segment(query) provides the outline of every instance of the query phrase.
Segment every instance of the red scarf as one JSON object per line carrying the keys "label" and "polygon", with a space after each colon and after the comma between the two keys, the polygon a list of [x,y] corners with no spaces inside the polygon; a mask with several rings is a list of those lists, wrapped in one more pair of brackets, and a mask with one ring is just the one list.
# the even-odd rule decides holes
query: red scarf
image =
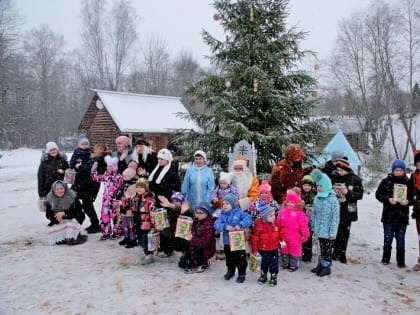
{"label": "red scarf", "polygon": [[420,190],[420,171],[416,171],[414,174],[415,178],[414,183],[415,181],[415,186],[417,190]]}

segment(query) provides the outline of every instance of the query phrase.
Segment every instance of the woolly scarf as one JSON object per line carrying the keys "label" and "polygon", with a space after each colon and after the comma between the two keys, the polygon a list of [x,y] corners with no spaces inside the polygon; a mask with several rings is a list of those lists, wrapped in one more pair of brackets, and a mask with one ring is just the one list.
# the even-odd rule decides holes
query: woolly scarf
{"label": "woolly scarf", "polygon": [[[145,145],[143,151],[142,155],[142,159],[144,163],[147,161],[148,155],[152,153],[153,152],[152,149],[146,146]],[[139,163],[139,156],[136,150],[135,152],[135,149],[131,156],[133,160],[137,163]]]}
{"label": "woolly scarf", "polygon": [[165,166],[163,166],[157,165],[148,178],[149,182],[152,182],[157,171],[161,170],[155,182],[156,184],[160,184],[163,178],[169,170],[171,166],[171,162],[170,162]]}
{"label": "woolly scarf", "polygon": [[47,196],[47,200],[51,206],[52,211],[57,212],[65,212],[65,211],[70,209],[76,197],[76,193],[68,188],[66,184],[65,187],[65,192],[63,196],[64,197],[57,197],[54,192],[53,190],[49,192]]}
{"label": "woolly scarf", "polygon": [[417,190],[420,190],[420,171],[416,171],[414,174],[415,178],[415,186]]}

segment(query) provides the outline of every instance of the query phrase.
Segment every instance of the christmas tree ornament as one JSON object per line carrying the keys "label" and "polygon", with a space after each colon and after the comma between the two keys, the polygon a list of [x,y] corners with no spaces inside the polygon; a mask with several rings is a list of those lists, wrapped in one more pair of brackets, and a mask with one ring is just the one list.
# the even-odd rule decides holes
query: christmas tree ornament
{"label": "christmas tree ornament", "polygon": [[219,14],[215,14],[214,13],[213,18],[215,21],[219,21],[221,18]]}
{"label": "christmas tree ornament", "polygon": [[280,58],[279,61],[280,64],[283,65],[285,64],[285,59],[284,58]]}
{"label": "christmas tree ornament", "polygon": [[296,54],[298,53],[298,47],[296,46],[294,47],[293,48],[293,53]]}
{"label": "christmas tree ornament", "polygon": [[258,90],[258,86],[259,82],[258,84],[258,79],[254,79],[253,82],[253,88],[254,92],[257,92]]}
{"label": "christmas tree ornament", "polygon": [[317,97],[318,95],[317,91],[312,91],[311,94],[312,97]]}
{"label": "christmas tree ornament", "polygon": [[195,106],[196,102],[195,99],[190,99],[189,104],[191,106]]}
{"label": "christmas tree ornament", "polygon": [[231,86],[231,80],[228,80],[228,78],[225,82],[225,86],[228,90]]}
{"label": "christmas tree ornament", "polygon": [[315,64],[314,66],[314,70],[316,70],[316,71],[320,69],[320,65],[319,64]]}

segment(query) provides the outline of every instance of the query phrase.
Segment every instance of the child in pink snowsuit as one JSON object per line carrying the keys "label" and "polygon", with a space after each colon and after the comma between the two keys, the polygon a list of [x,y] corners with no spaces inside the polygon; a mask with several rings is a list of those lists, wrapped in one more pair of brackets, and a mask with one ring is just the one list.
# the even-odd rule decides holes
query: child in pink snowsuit
{"label": "child in pink snowsuit", "polygon": [[123,178],[121,174],[118,174],[118,158],[109,156],[105,156],[105,161],[107,165],[107,168],[104,174],[98,174],[94,163],[91,172],[91,174],[94,181],[104,182],[104,190],[102,199],[101,218],[101,223],[102,235],[101,240],[105,240],[120,234],[115,231],[113,227],[117,227],[119,200],[117,200],[116,196],[118,189],[123,185]]}
{"label": "child in pink snowsuit", "polygon": [[300,195],[293,190],[289,190],[287,193],[284,204],[284,208],[280,211],[277,217],[277,222],[284,234],[284,242],[281,242],[281,250],[282,268],[287,269],[292,272],[298,269],[302,253],[302,243],[306,241],[310,234],[308,226],[308,219],[305,213],[298,206],[301,201]]}

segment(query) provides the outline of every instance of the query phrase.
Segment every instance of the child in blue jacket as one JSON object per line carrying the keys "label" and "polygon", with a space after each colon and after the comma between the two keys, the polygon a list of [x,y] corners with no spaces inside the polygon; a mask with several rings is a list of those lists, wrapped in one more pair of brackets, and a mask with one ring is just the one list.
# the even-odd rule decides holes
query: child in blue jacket
{"label": "child in blue jacket", "polygon": [[216,221],[214,225],[215,230],[219,232],[223,232],[224,251],[226,256],[227,273],[223,276],[225,280],[230,280],[235,274],[236,267],[238,270],[238,276],[236,280],[237,283],[243,283],[245,279],[247,265],[246,250],[238,250],[232,251],[230,247],[229,232],[244,230],[252,225],[252,219],[250,215],[239,208],[237,204],[238,200],[234,195],[228,194],[223,199],[222,208],[223,210],[219,217]]}

